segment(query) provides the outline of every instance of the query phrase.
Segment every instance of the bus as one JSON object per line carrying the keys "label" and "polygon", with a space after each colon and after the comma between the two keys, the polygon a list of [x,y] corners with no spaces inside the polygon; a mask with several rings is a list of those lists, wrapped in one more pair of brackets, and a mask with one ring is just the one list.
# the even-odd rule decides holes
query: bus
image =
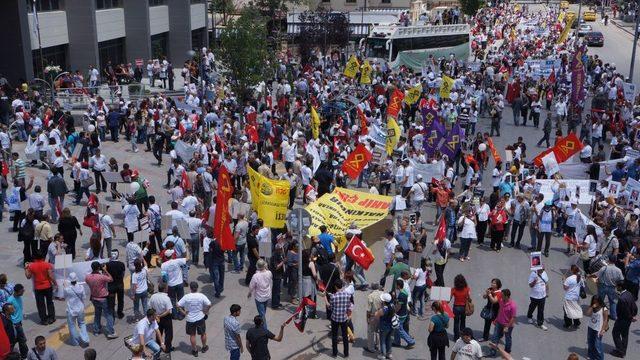
{"label": "bus", "polygon": [[451,25],[439,25],[407,26],[395,25],[377,26],[372,29],[366,40],[366,54],[367,58],[384,60],[389,62],[394,68],[403,65],[419,70],[430,54],[437,58],[453,54],[458,58],[466,60],[470,54],[470,28],[468,24],[453,24]]}

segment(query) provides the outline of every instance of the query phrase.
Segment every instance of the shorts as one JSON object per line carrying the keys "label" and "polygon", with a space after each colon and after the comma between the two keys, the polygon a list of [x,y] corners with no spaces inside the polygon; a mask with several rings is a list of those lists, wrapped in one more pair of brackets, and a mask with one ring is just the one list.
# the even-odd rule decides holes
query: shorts
{"label": "shorts", "polygon": [[186,322],[186,334],[189,335],[196,335],[196,331],[198,335],[202,335],[206,333],[206,327],[205,320],[204,318],[195,322]]}

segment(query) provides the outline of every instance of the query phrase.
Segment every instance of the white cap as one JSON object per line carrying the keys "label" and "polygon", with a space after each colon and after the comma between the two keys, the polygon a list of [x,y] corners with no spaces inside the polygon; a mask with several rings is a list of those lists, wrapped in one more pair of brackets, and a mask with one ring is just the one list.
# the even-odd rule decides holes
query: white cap
{"label": "white cap", "polygon": [[384,293],[380,295],[380,297],[381,301],[386,302],[390,302],[392,298],[390,294],[388,293]]}

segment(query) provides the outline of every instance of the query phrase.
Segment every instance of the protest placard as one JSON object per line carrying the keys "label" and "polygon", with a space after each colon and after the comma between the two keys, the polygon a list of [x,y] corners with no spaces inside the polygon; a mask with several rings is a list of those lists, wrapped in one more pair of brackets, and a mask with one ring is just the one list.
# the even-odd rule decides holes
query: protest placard
{"label": "protest placard", "polygon": [[271,258],[272,254],[272,246],[271,242],[259,242],[259,250],[258,248],[259,256],[262,257],[267,258]]}
{"label": "protest placard", "polygon": [[104,176],[106,182],[109,183],[124,183],[124,181],[122,177],[119,172],[112,172],[106,171],[101,174]]}
{"label": "protest placard", "polygon": [[431,288],[430,299],[430,300],[435,301],[446,301],[446,302],[450,301],[451,297],[451,288],[449,287],[442,287],[434,286]]}

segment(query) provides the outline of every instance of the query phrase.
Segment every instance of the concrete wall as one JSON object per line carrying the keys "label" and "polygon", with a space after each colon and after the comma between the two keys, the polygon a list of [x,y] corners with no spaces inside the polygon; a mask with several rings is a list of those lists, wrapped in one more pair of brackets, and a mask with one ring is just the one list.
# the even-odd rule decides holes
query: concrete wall
{"label": "concrete wall", "polygon": [[96,11],[95,18],[96,16],[96,26],[98,42],[100,42],[120,38],[125,36],[125,25],[124,8],[114,8],[112,9],[100,10]]}
{"label": "concrete wall", "polygon": [[[69,38],[67,24],[67,16],[65,11],[51,11],[38,13],[38,17],[40,32],[40,37],[43,48],[66,44],[69,42]],[[29,25],[31,49],[35,50],[39,48],[38,38],[36,30],[35,16],[32,14],[28,14],[28,21]]]}
{"label": "concrete wall", "polygon": [[33,78],[33,63],[28,21],[27,20],[27,5],[25,1],[21,0],[2,0],[0,3],[0,34],[2,34],[2,44],[5,50],[10,49],[10,56],[7,50],[6,55],[1,57],[0,66],[0,76],[4,76],[12,85],[17,86],[17,83],[20,78],[27,79]]}
{"label": "concrete wall", "polygon": [[127,36],[125,44],[127,61],[134,64],[136,59],[140,58],[145,60],[151,58],[150,31],[150,12],[148,9],[148,0],[128,0],[124,2],[124,18],[125,28]]}
{"label": "concrete wall", "polygon": [[191,4],[191,29],[193,30],[205,27],[206,25],[206,8],[204,2],[199,4]]}
{"label": "concrete wall", "polygon": [[169,30],[169,11],[168,6],[164,5],[158,6],[149,7],[149,9],[150,35],[154,35],[170,31]]}
{"label": "concrete wall", "polygon": [[73,9],[73,11],[66,11],[69,41],[69,64],[71,69],[79,69],[82,71],[86,71],[90,65],[99,66],[98,37],[96,29],[96,6],[95,1],[79,0],[65,0],[65,7],[68,9]]}
{"label": "concrete wall", "polygon": [[182,64],[187,57],[187,53],[191,48],[192,39],[191,32],[191,5],[189,1],[181,0],[169,0],[167,1],[169,12],[169,47],[170,61],[174,64]]}

